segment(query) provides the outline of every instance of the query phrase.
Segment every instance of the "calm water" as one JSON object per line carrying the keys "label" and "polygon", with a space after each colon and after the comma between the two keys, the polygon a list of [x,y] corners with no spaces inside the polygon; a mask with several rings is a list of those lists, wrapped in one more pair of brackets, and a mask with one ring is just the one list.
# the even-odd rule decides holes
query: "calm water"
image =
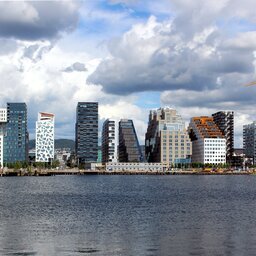
{"label": "calm water", "polygon": [[56,176],[54,177],[12,177],[0,178],[0,255],[113,255],[233,255],[256,255],[256,176]]}

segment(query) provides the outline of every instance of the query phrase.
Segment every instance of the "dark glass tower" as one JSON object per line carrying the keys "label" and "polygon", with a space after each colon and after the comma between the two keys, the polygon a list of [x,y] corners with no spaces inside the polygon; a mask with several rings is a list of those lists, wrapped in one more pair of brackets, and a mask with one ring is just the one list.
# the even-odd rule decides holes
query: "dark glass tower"
{"label": "dark glass tower", "polygon": [[213,114],[213,119],[215,123],[221,131],[224,136],[226,140],[226,159],[229,164],[231,162],[234,150],[234,112],[232,111],[220,111],[218,112]]}
{"label": "dark glass tower", "polygon": [[244,153],[247,158],[252,158],[254,165],[256,162],[256,122],[251,123],[253,124],[244,125],[243,128],[243,143]]}
{"label": "dark glass tower", "polygon": [[138,140],[136,132],[132,120],[122,119],[119,123],[119,146],[118,148],[119,162],[142,162],[143,158],[140,146]]}
{"label": "dark glass tower", "polygon": [[27,118],[27,107],[25,103],[7,103],[7,119],[6,130],[4,140],[4,164],[9,163],[14,163],[18,161],[20,162],[24,162],[28,160],[28,141]]}
{"label": "dark glass tower", "polygon": [[79,164],[83,164],[97,162],[98,152],[98,102],[78,102],[76,113],[76,154]]}

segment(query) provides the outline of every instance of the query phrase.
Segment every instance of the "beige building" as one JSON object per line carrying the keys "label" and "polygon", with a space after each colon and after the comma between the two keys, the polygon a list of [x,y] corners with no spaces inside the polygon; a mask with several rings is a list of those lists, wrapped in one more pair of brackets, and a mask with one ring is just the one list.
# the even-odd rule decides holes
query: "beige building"
{"label": "beige building", "polygon": [[148,127],[146,135],[145,144],[146,158],[148,162],[160,162],[166,164],[169,166],[176,164],[186,164],[190,163],[190,157],[192,153],[192,145],[189,136],[185,127],[185,123],[182,118],[177,112],[176,110],[168,107],[150,111],[149,118]]}

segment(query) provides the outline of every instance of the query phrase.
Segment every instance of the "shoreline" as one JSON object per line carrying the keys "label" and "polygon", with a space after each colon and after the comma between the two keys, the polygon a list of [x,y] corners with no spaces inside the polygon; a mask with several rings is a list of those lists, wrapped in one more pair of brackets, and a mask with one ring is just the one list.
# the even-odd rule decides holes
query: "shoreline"
{"label": "shoreline", "polygon": [[112,171],[90,170],[67,169],[66,169],[62,170],[37,170],[30,172],[19,170],[18,171],[14,170],[7,170],[0,172],[0,177],[19,176],[19,177],[28,176],[45,176],[68,175],[252,175],[256,174],[256,172],[254,171],[225,171],[221,172],[209,171],[203,171],[199,170],[187,171],[180,170],[176,171],[157,172],[151,171]]}

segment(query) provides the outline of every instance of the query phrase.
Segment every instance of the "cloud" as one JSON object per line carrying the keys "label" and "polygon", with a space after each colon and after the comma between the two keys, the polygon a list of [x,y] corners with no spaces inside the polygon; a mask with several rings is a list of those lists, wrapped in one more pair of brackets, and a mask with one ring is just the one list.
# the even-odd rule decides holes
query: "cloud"
{"label": "cloud", "polygon": [[[39,2],[35,1],[15,2],[0,2],[0,10],[2,14],[0,18],[0,74],[1,78],[0,91],[0,103],[4,104],[8,101],[27,101],[29,113],[29,127],[33,138],[34,126],[38,111],[48,111],[56,114],[56,136],[73,138],[74,134],[75,110],[78,101],[100,101],[100,120],[110,117],[118,119],[123,118],[133,118],[141,142],[143,143],[147,124],[148,110],[146,100],[139,97],[158,91],[161,96],[161,105],[170,105],[176,108],[188,122],[190,117],[195,115],[210,114],[218,110],[236,110],[236,137],[241,145],[242,124],[256,118],[254,111],[256,87],[244,87],[243,85],[255,79],[256,34],[255,29],[254,0],[213,1],[164,0],[159,3],[152,1],[112,0],[110,4],[91,1],[82,3],[82,9],[78,1],[55,1]],[[136,92],[146,92],[140,95]],[[80,20],[79,15],[84,15]]]}
{"label": "cloud", "polygon": [[12,39],[6,39],[2,38],[1,40],[0,38],[0,46],[1,44],[0,51],[0,55],[7,55],[12,52],[17,50],[17,48],[18,46],[16,41]]}
{"label": "cloud", "polygon": [[[199,91],[217,88],[216,78],[220,77],[223,81],[231,74],[237,73],[241,75],[248,74],[248,78],[253,76],[255,68],[253,63],[255,46],[254,42],[256,35],[256,31],[241,31],[240,25],[244,23],[244,29],[249,28],[250,22],[256,21],[252,16],[252,11],[251,7],[255,5],[254,1],[246,0],[245,4],[238,1],[203,1],[173,0],[169,19],[159,20],[153,15],[145,22],[135,25],[120,37],[110,41],[108,45],[109,57],[103,60],[94,73],[88,78],[88,82],[102,85],[106,92],[120,95],[143,91],[157,91],[183,89]],[[120,3],[128,3],[131,1],[113,1]]]}
{"label": "cloud", "polygon": [[216,77],[221,77],[224,81],[226,75],[235,73],[252,75],[254,71],[253,41],[245,43],[246,39],[250,39],[256,37],[256,32],[252,32],[245,34],[240,34],[231,39],[219,35],[217,28],[213,26],[205,28],[199,33],[195,33],[192,39],[187,41],[174,30],[172,21],[166,22],[157,22],[155,17],[151,16],[146,24],[137,24],[129,31],[124,34],[121,38],[111,41],[109,45],[110,57],[102,61],[94,73],[88,78],[88,82],[102,85],[106,92],[117,94],[126,94],[143,91],[157,91],[183,89],[199,91],[202,90],[212,89],[217,88]]}
{"label": "cloud", "polygon": [[[126,118],[133,118],[139,138],[143,144],[146,126],[145,117],[148,113],[142,111],[135,103],[137,99],[131,96],[121,97],[104,93],[101,86],[95,85],[89,85],[85,83],[85,78],[95,70],[101,59],[90,59],[85,53],[77,51],[71,52],[61,48],[57,44],[49,51],[36,61],[35,60],[40,49],[47,46],[43,42],[29,43],[21,44],[18,50],[10,53],[8,56],[0,56],[0,74],[1,78],[0,91],[0,106],[4,107],[7,102],[26,102],[28,107],[28,126],[30,134],[30,138],[34,138],[35,128],[35,123],[38,111],[44,111],[54,113],[56,117],[56,125],[55,134],[57,138],[74,138],[76,111],[77,102],[82,101],[99,101],[99,115],[101,120],[113,117],[117,119]],[[86,63],[87,72],[62,72],[63,66],[68,67],[78,66],[69,63]]]}
{"label": "cloud", "polygon": [[64,72],[72,72],[76,71],[79,72],[83,72],[87,71],[87,67],[86,69],[85,64],[77,62],[74,63],[70,66],[66,67],[63,71]]}
{"label": "cloud", "polygon": [[34,40],[53,39],[59,37],[64,32],[70,32],[76,28],[79,16],[78,10],[79,10],[79,1],[21,1],[15,2],[9,1],[5,1],[0,3],[0,10],[1,14],[0,19],[0,36],[6,38],[12,38],[24,40]]}

